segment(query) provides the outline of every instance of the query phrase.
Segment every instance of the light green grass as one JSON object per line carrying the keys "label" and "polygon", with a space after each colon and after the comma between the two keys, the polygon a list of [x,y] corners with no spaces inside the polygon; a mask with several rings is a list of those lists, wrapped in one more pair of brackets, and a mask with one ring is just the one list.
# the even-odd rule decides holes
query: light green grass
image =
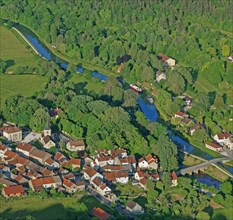
{"label": "light green grass", "polygon": [[93,78],[91,78],[91,77],[87,79],[84,71],[83,75],[79,74],[80,73],[73,74],[70,80],[71,81],[75,83],[77,92],[83,91],[83,93],[88,92],[93,92],[99,95],[103,94],[103,90],[105,82],[101,82],[100,80]]}
{"label": "light green grass", "polygon": [[35,75],[7,75],[4,74],[0,75],[0,104],[3,104],[4,101],[11,96],[17,95],[21,95],[27,97],[31,96],[33,95],[35,91],[42,89],[46,81],[46,77]]}
{"label": "light green grass", "polygon": [[39,58],[29,47],[23,39],[19,36],[17,32],[12,29],[10,30],[8,29],[4,26],[0,26],[0,59],[1,59],[5,61],[10,60],[14,61],[14,65],[10,66],[7,70],[7,72],[14,72],[14,71],[17,67],[18,66],[36,66],[37,62]]}
{"label": "light green grass", "polygon": [[67,214],[69,210],[70,205],[73,204],[83,202],[87,207],[89,212],[95,207],[100,207],[110,213],[114,211],[112,210],[102,204],[92,196],[85,196],[81,197],[82,195],[78,196],[79,198],[74,197],[62,198],[49,198],[43,199],[36,195],[37,196],[31,196],[11,199],[9,200],[1,199],[0,212],[0,217],[10,219],[16,219],[17,217],[21,217],[25,216],[30,215],[34,217],[39,220],[46,219],[52,220],[59,219],[67,219]]}

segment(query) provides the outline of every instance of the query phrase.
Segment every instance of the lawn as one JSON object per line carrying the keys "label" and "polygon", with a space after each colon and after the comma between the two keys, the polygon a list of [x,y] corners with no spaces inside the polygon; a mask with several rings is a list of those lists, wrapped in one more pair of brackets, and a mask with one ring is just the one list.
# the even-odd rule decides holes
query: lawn
{"label": "lawn", "polygon": [[102,95],[103,94],[103,90],[105,82],[102,82],[98,79],[90,77],[85,76],[85,72],[84,71],[83,75],[78,73],[72,75],[70,81],[75,83],[76,92],[86,94],[92,92],[93,94],[93,92],[98,95]]}
{"label": "lawn", "polygon": [[46,81],[46,77],[35,75],[9,75],[4,74],[0,75],[0,101],[1,107],[5,100],[11,96],[16,95],[21,95],[27,97],[31,96],[35,93],[34,92],[39,90],[42,89]]}
{"label": "lawn", "polygon": [[25,216],[30,215],[34,217],[39,220],[44,219],[48,219],[52,220],[59,219],[67,219],[67,215],[69,211],[69,205],[78,202],[84,202],[90,212],[94,207],[100,207],[110,213],[113,211],[102,204],[92,196],[87,196],[77,195],[82,198],[78,198],[74,197],[62,198],[50,198],[42,199],[38,196],[30,196],[23,198],[16,198],[8,200],[1,198],[0,203],[1,201],[0,210],[0,216],[3,218],[12,219],[16,219],[17,217],[21,217]]}
{"label": "lawn", "polygon": [[222,182],[223,182],[229,179],[229,176],[224,173],[215,167],[211,165],[207,166],[209,167],[203,172],[205,173]]}
{"label": "lawn", "polygon": [[182,164],[188,166],[193,166],[204,162],[200,160],[191,156],[189,156],[185,154],[184,156],[184,160],[183,160]]}
{"label": "lawn", "polygon": [[8,66],[10,67],[6,70],[9,72],[14,72],[17,66],[36,66],[38,59],[40,59],[24,41],[18,34],[17,32],[12,29],[10,30],[8,29],[4,26],[0,26],[0,51],[1,51],[0,55],[0,59],[5,60],[3,61],[8,61]]}

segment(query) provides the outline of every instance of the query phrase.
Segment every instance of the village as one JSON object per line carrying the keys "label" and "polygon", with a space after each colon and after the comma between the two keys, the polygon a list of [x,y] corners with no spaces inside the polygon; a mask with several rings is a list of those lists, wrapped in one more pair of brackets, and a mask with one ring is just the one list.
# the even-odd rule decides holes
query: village
{"label": "village", "polygon": [[[149,179],[153,181],[157,181],[161,178],[157,172],[159,165],[159,158],[153,155],[149,154],[136,160],[134,155],[128,155],[126,150],[122,148],[108,150],[102,149],[98,149],[95,155],[90,156],[85,151],[86,147],[83,140],[75,140],[71,139],[65,134],[61,135],[65,144],[66,150],[72,153],[74,152],[82,156],[70,157],[58,149],[58,145],[47,122],[43,133],[24,132],[22,128],[17,127],[11,124],[5,124],[0,130],[4,143],[0,145],[0,176],[1,174],[0,183],[2,186],[2,195],[6,198],[23,196],[27,196],[29,189],[36,193],[42,190],[49,190],[53,188],[58,192],[62,192],[67,194],[71,194],[79,191],[86,190],[94,196],[102,201],[106,204],[116,203],[118,199],[111,189],[115,184],[126,184],[130,181],[135,186],[147,191],[147,183]],[[130,201],[126,207],[120,207],[123,213],[129,214],[143,214],[144,210],[141,206],[133,201]],[[100,208],[91,211],[97,217],[109,216],[105,211]],[[177,186],[178,182],[178,178],[175,172],[171,173],[172,186]],[[43,147],[41,150],[32,144],[39,141]],[[56,146],[58,150],[52,153],[50,149]],[[53,111],[52,118],[58,115]]]}

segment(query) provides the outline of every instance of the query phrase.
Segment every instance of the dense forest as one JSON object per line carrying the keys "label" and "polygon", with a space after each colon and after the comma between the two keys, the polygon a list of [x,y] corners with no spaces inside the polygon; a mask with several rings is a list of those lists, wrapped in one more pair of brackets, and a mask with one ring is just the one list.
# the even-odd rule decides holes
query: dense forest
{"label": "dense forest", "polygon": [[[47,1],[20,0],[16,3],[12,0],[2,0],[0,4],[2,17],[26,25],[41,37],[45,42],[54,47],[56,51],[77,60],[77,64],[83,60],[93,65],[98,65],[115,72],[119,62],[119,57],[129,54],[131,59],[125,63],[121,73],[128,82],[145,82],[154,83],[155,73],[163,70],[167,75],[167,80],[156,85],[158,96],[157,103],[166,121],[181,107],[172,97],[186,93],[194,98],[194,104],[190,114],[197,118],[199,122],[205,123],[209,131],[213,134],[222,130],[227,130],[233,132],[231,119],[233,114],[232,108],[229,106],[233,104],[232,93],[233,79],[232,75],[233,69],[233,64],[229,62],[227,58],[232,52],[233,39],[232,32],[233,23],[232,18],[233,2],[229,0],[196,1],[192,0],[184,1],[178,0],[156,1],[75,1],[50,1],[48,5]],[[165,69],[157,57],[158,53],[163,53],[175,59],[178,63],[174,69]]]}

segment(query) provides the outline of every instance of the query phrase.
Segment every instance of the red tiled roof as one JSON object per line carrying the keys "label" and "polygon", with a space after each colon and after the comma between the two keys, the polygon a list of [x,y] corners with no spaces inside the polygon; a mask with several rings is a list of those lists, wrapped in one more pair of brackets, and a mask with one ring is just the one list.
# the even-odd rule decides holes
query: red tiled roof
{"label": "red tiled roof", "polygon": [[120,73],[122,71],[123,67],[123,63],[121,63],[119,67],[117,69],[117,73]]}
{"label": "red tiled roof", "polygon": [[63,185],[65,185],[65,187],[70,187],[68,188],[72,187],[73,183],[65,178],[63,178]]}
{"label": "red tiled roof", "polygon": [[76,146],[76,147],[80,146],[84,146],[85,145],[83,140],[76,140],[74,141],[70,141],[69,144],[70,142],[70,146]]}
{"label": "red tiled roof", "polygon": [[56,182],[54,181],[53,177],[45,177],[41,179],[43,180],[42,181],[43,185],[46,184],[52,184]]}
{"label": "red tiled roof", "polygon": [[52,165],[55,161],[53,159],[49,158],[44,162],[50,165]]}
{"label": "red tiled roof", "polygon": [[95,170],[91,167],[90,167],[84,171],[89,177],[95,176],[94,175],[98,172]]}
{"label": "red tiled roof", "polygon": [[180,111],[176,112],[176,115],[178,115],[182,117],[186,115],[184,114],[186,113]]}
{"label": "red tiled roof", "polygon": [[3,154],[6,156],[11,159],[12,159],[18,155],[18,154],[10,150],[8,150]]}
{"label": "red tiled roof", "polygon": [[175,172],[173,171],[171,174],[172,181],[173,180],[178,180],[178,178]]}
{"label": "red tiled roof", "polygon": [[0,150],[2,151],[4,151],[8,148],[4,145],[0,144]]}
{"label": "red tiled roof", "polygon": [[116,180],[116,178],[121,178],[128,177],[128,173],[126,172],[121,171],[119,172],[105,172],[104,175],[107,180],[110,181]]}
{"label": "red tiled roof", "polygon": [[152,161],[150,160],[154,161],[155,159],[151,156],[153,155],[149,154],[145,156],[145,160],[148,162]]}
{"label": "red tiled roof", "polygon": [[22,194],[24,193],[24,189],[22,185],[17,185],[15,186],[11,186],[3,188],[4,191],[6,195]]}
{"label": "red tiled roof", "polygon": [[159,60],[161,60],[163,62],[167,61],[169,58],[168,56],[163,54],[159,54],[158,56]]}
{"label": "red tiled roof", "polygon": [[55,160],[58,160],[62,158],[63,157],[65,156],[61,153],[59,152],[57,152],[54,157]]}
{"label": "red tiled roof", "polygon": [[218,144],[211,142],[210,142],[206,144],[212,147],[217,149],[222,148],[222,146]]}
{"label": "red tiled roof", "polygon": [[113,159],[109,156],[103,156],[105,157],[100,157],[96,158],[99,162],[108,161]]}
{"label": "red tiled roof", "polygon": [[81,159],[78,159],[72,158],[67,162],[71,165],[76,165],[80,166],[81,164]]}
{"label": "red tiled roof", "polygon": [[91,214],[101,220],[107,220],[110,216],[111,215],[107,213],[107,212],[100,208],[93,208],[91,212]]}
{"label": "red tiled roof", "polygon": [[49,157],[53,156],[52,155],[44,151],[36,149],[34,149],[30,152],[29,156],[32,157],[36,157],[42,159],[47,156]]}
{"label": "red tiled roof", "polygon": [[220,140],[224,139],[228,139],[231,135],[230,133],[220,133],[222,134],[217,134],[217,135]]}
{"label": "red tiled roof", "polygon": [[130,156],[127,158],[129,163],[134,164],[132,163],[136,163],[136,161],[134,157],[135,156]]}
{"label": "red tiled roof", "polygon": [[105,183],[103,183],[103,182],[99,177],[95,177],[93,181],[92,182],[101,189],[103,190],[107,187]]}
{"label": "red tiled roof", "polygon": [[22,130],[17,127],[10,126],[6,126],[4,127],[3,127],[0,129],[9,134],[11,133],[15,133],[20,131]]}
{"label": "red tiled roof", "polygon": [[24,143],[19,144],[16,148],[17,149],[23,150],[29,152],[34,148],[32,145]]}

